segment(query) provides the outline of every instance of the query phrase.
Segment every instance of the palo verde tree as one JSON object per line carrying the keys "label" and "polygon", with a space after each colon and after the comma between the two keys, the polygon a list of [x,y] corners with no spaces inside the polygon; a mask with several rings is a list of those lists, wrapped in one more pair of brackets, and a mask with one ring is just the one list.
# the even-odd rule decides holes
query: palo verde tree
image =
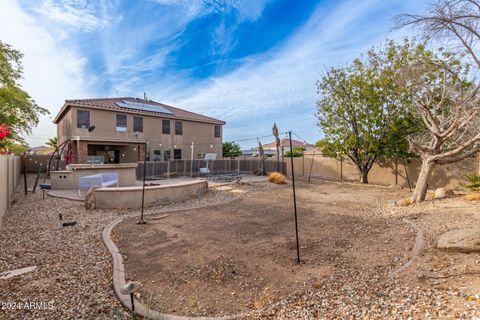
{"label": "palo verde tree", "polygon": [[[472,73],[477,76],[480,69],[480,0],[440,0],[425,15],[402,15],[397,17],[397,27],[413,26],[422,31],[426,39],[435,41],[437,45],[443,42],[453,51],[462,56],[459,58],[442,50],[435,56],[420,63],[409,62],[400,74],[400,81],[412,97],[414,109],[425,124],[428,130],[409,140],[411,148],[421,156],[423,161],[422,168],[412,200],[417,202],[425,199],[429,179],[435,166],[463,160],[477,153],[480,149],[480,103],[478,93],[479,87],[468,73],[468,67],[472,67]],[[469,60],[470,66],[461,65]]]}
{"label": "palo verde tree", "polygon": [[331,68],[317,84],[320,97],[317,103],[317,110],[318,125],[326,137],[317,144],[327,156],[336,157],[340,155],[348,157],[355,163],[362,183],[368,183],[368,173],[378,157],[387,155],[392,156],[406,151],[405,137],[418,129],[416,121],[406,112],[405,106],[409,102],[403,90],[396,83],[393,75],[398,71],[406,57],[411,56],[415,58],[415,47],[407,41],[400,45],[390,40],[384,48],[377,50],[371,49],[366,55],[354,60],[351,64],[343,68]]}
{"label": "palo verde tree", "polygon": [[40,115],[44,114],[48,114],[48,110],[38,106],[32,98],[23,90],[18,82],[22,78],[23,72],[21,61],[23,55],[18,51],[12,48],[11,46],[0,41],[0,124],[4,124],[9,127],[12,132],[12,138],[18,141],[22,141],[20,134],[29,134],[34,126],[38,124]]}

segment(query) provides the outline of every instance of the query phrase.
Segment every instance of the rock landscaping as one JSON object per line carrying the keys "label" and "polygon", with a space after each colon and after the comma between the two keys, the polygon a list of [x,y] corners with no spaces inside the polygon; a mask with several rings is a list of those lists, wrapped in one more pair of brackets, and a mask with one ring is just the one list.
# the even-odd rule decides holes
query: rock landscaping
{"label": "rock landscaping", "polygon": [[[454,196],[405,207],[396,204],[409,193],[400,189],[314,181],[310,184],[299,180],[297,189],[302,264],[296,266],[291,195],[291,185],[278,185],[263,183],[252,185],[234,185],[210,190],[205,196],[178,203],[168,203],[146,210],[147,215],[166,208],[177,209],[216,204],[220,206],[148,215],[149,224],[133,227],[134,220],[127,220],[114,229],[112,236],[124,256],[128,280],[141,282],[141,288],[137,295],[144,304],[163,312],[188,316],[221,315],[242,311],[248,319],[398,319],[472,319],[480,315],[480,256],[478,252],[466,253],[436,248],[442,243],[458,243],[458,239],[472,239],[474,245],[476,233],[464,230],[479,230],[480,204]],[[0,232],[0,274],[27,267],[37,267],[26,272],[0,279],[0,319],[127,319],[131,316],[120,304],[113,293],[111,256],[101,240],[104,226],[120,217],[140,212],[136,210],[86,210],[83,203],[48,196],[43,201],[41,193],[23,195],[19,185],[15,205],[6,213]],[[424,242],[417,253],[419,231]],[[64,221],[76,221],[75,225],[61,227]],[[167,301],[161,289],[171,289]]]}

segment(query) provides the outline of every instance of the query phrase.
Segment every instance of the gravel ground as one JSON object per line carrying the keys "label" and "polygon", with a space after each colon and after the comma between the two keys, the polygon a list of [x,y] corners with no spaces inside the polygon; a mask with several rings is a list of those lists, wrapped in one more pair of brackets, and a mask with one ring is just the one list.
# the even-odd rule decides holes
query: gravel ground
{"label": "gravel ground", "polygon": [[[0,232],[0,272],[31,266],[38,266],[35,271],[0,281],[0,319],[120,319],[128,317],[114,295],[112,287],[112,270],[111,257],[102,240],[102,232],[105,225],[120,216],[139,212],[134,210],[101,210],[89,211],[83,208],[84,203],[49,197],[42,201],[42,193],[23,195],[23,186],[19,186],[16,195],[17,200],[13,207],[5,214]],[[226,191],[210,191],[204,197],[147,209],[146,213],[165,208],[180,208],[226,201],[239,195]],[[64,215],[64,219],[78,221],[74,227],[62,227],[58,217],[59,212]]]}
{"label": "gravel ground", "polygon": [[[88,211],[84,209],[82,203],[47,197],[43,201],[41,193],[24,196],[20,185],[16,196],[18,201],[4,216],[3,225],[0,229],[0,272],[34,265],[38,267],[36,271],[0,281],[0,319],[121,319],[129,317],[115,298],[112,287],[112,273],[111,258],[102,241],[101,234],[105,225],[120,216],[139,212],[132,210],[102,210]],[[397,222],[405,217],[411,219],[425,231],[427,246],[424,252],[408,271],[395,278],[388,277],[388,270],[378,270],[374,275],[361,269],[337,268],[332,277],[318,283],[315,287],[296,292],[278,301],[266,301],[261,315],[252,315],[248,318],[273,319],[474,319],[480,316],[480,283],[478,275],[462,276],[453,278],[420,280],[419,275],[443,276],[458,272],[479,268],[480,254],[453,254],[440,252],[434,248],[436,238],[440,233],[457,226],[468,225],[469,218],[479,219],[479,206],[450,199],[405,208],[394,206],[392,198],[377,204],[371,213]],[[231,192],[227,189],[214,191],[201,198],[150,209],[146,212],[151,212],[168,207],[179,208],[225,201],[242,194]],[[77,224],[72,227],[61,227],[58,213],[63,213],[66,219],[76,220]],[[335,258],[335,264],[340,265],[350,263],[339,256]]]}
{"label": "gravel ground", "polygon": [[[316,289],[295,293],[279,301],[267,303],[262,314],[255,317],[261,319],[417,319],[480,319],[480,253],[470,253],[446,252],[436,249],[436,243],[439,236],[446,231],[480,225],[480,203],[468,202],[459,197],[440,200],[433,200],[405,207],[396,204],[405,196],[405,192],[394,187],[399,192],[396,198],[387,197],[371,206],[375,209],[363,214],[375,217],[383,217],[387,223],[398,223],[404,219],[408,219],[424,232],[426,247],[407,269],[394,277],[390,277],[388,270],[378,269],[375,275],[361,270],[336,269],[332,277],[317,285]],[[349,263],[337,257],[335,262],[341,265]],[[393,188],[384,188],[386,194]]]}

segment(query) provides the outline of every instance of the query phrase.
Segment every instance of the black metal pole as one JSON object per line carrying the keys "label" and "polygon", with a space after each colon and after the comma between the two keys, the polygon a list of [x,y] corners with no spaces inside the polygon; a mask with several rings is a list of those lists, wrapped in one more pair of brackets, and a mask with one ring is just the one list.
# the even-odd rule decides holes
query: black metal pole
{"label": "black metal pole", "polygon": [[289,131],[289,136],[290,152],[291,166],[292,178],[293,198],[294,205],[295,225],[296,246],[297,252],[297,264],[300,264],[300,250],[298,232],[298,222],[297,213],[296,198],[295,177],[294,171],[293,152],[291,135],[291,131]]}
{"label": "black metal pole", "polygon": [[308,179],[309,184],[311,180],[311,176],[313,167],[314,159],[316,151],[316,150],[315,148],[312,156],[312,159],[309,172]]}
{"label": "black metal pole", "polygon": [[144,154],[143,173],[143,180],[142,195],[141,214],[140,221],[139,219],[138,224],[144,224],[146,223],[143,218],[144,212],[144,206],[145,188],[146,166],[147,148],[147,143],[145,143],[144,146]]}
{"label": "black metal pole", "polygon": [[132,308],[132,312],[133,316],[135,316],[135,312],[134,299],[134,293],[132,293],[134,292],[130,293],[130,296]]}
{"label": "black metal pole", "polygon": [[24,191],[26,196],[28,194],[27,179],[27,171],[26,164],[27,166],[26,158],[26,154],[24,151],[23,158],[23,166],[24,184]]}
{"label": "black metal pole", "polygon": [[405,161],[405,160],[406,159],[402,158],[405,171],[407,181],[410,193],[412,190],[411,185],[408,173],[407,167]]}

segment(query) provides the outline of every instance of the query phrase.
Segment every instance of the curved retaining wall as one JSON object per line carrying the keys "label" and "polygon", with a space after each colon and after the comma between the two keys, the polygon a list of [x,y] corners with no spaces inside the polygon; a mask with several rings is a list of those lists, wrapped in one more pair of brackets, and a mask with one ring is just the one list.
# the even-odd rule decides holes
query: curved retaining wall
{"label": "curved retaining wall", "polygon": [[[207,181],[193,181],[170,185],[148,186],[145,187],[145,206],[151,206],[163,203],[167,201],[180,200],[202,195],[207,191],[208,185]],[[95,204],[95,208],[137,208],[141,207],[142,191],[142,186],[137,186],[133,187],[120,187],[100,188],[94,190]]]}

